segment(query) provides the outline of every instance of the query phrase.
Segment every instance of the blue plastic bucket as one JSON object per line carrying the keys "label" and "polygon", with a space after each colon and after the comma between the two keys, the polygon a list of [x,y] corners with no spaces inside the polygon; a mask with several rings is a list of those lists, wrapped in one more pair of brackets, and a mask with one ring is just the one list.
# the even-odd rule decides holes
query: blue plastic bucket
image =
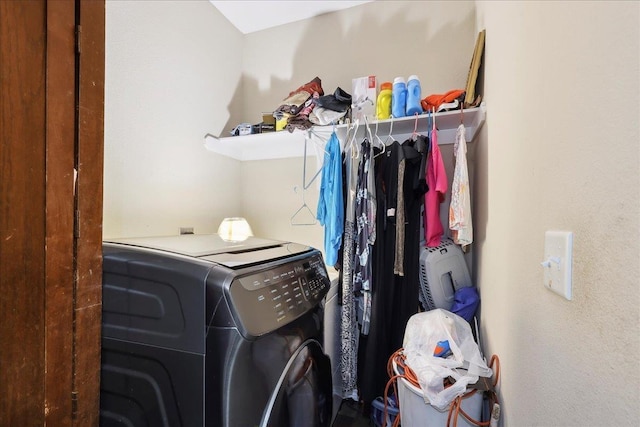
{"label": "blue plastic bucket", "polygon": [[386,426],[383,422],[384,412],[384,401],[382,397],[378,397],[372,402],[371,413],[371,421],[375,427],[392,427],[393,424],[399,412],[399,408],[395,407],[388,403],[387,406],[387,413]]}

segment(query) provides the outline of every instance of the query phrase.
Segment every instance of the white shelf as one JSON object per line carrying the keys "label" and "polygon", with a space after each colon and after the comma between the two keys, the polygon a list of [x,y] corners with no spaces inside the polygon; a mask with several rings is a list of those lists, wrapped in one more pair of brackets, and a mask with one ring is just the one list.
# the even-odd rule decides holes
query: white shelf
{"label": "white shelf", "polygon": [[[297,131],[293,133],[286,131],[275,132],[218,138],[208,135],[205,138],[205,146],[208,150],[242,161],[266,159],[274,159],[294,157],[302,157],[304,153],[304,147],[305,133],[301,131]],[[315,152],[309,152],[308,155],[315,155]]]}
{"label": "white shelf", "polygon": [[[248,135],[217,138],[211,135],[206,135],[204,145],[209,150],[241,161],[298,157],[303,157],[306,131],[297,130],[292,133],[284,131]],[[406,117],[394,119],[375,121],[370,124],[371,131],[375,132],[376,123],[378,127],[378,135],[385,139],[382,135],[388,135],[391,130],[395,139],[402,142],[412,134],[415,127],[418,133],[425,133],[428,129],[428,114],[423,114],[416,117]],[[460,110],[436,113],[435,119],[438,130],[438,143],[442,145],[454,143],[456,131],[461,121],[461,114]],[[484,123],[486,114],[486,106],[484,102],[478,107],[464,110],[462,117],[466,130],[466,137],[467,143],[473,141],[478,131]],[[333,128],[332,126],[314,126],[313,132],[329,136]],[[348,125],[341,125],[334,127],[339,136],[344,136]],[[315,149],[307,149],[307,156],[315,156]],[[364,134],[364,126],[360,126],[357,132]]]}

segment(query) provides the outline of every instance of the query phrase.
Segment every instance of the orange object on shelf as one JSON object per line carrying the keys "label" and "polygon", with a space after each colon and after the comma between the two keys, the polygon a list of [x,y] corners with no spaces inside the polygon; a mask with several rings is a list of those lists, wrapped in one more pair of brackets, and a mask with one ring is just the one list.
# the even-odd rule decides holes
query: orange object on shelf
{"label": "orange object on shelf", "polygon": [[444,103],[449,103],[461,97],[465,92],[464,90],[452,90],[442,94],[433,94],[426,97],[422,99],[421,104],[424,110],[427,111],[434,109],[437,111],[440,106]]}

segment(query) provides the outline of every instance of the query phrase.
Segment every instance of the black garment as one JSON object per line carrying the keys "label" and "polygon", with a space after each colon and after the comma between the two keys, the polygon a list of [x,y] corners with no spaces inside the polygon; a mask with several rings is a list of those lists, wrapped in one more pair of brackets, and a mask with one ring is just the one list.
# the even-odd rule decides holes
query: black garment
{"label": "black garment", "polygon": [[[373,286],[371,327],[368,337],[360,342],[359,380],[362,399],[367,404],[383,394],[388,378],[386,367],[388,360],[392,353],[402,347],[403,336],[408,319],[419,310],[419,256],[421,208],[424,199],[420,184],[420,171],[423,154],[419,152],[408,142],[402,145],[395,142],[388,146],[384,154],[378,158],[376,163],[377,221],[376,240],[373,250]],[[395,214],[398,191],[403,191],[405,211],[404,276],[395,275],[393,271],[396,247],[396,218]],[[402,159],[405,159],[404,181],[398,185],[398,167]]]}
{"label": "black garment", "polygon": [[415,190],[417,196],[423,196],[428,190],[428,186],[426,180],[426,165],[427,155],[430,148],[430,141],[428,137],[422,135],[418,135],[414,141],[410,141],[410,145],[416,149],[421,156],[420,169],[417,182],[414,185]]}
{"label": "black garment", "polygon": [[320,96],[317,101],[317,106],[325,108],[339,112],[345,112],[349,109],[351,105],[352,99],[351,95],[339,87],[337,87],[334,93],[335,94]]}
{"label": "black garment", "polygon": [[[343,209],[345,209],[345,212],[343,212],[343,217],[346,218],[347,195],[348,187],[346,161],[345,155],[346,154],[342,153],[342,185],[343,205]],[[342,284],[343,280],[343,268],[344,246],[344,237],[341,242],[341,245],[338,251],[338,261],[334,267],[339,273],[338,283]],[[342,288],[341,284],[338,288],[338,301],[339,305],[342,305]]]}

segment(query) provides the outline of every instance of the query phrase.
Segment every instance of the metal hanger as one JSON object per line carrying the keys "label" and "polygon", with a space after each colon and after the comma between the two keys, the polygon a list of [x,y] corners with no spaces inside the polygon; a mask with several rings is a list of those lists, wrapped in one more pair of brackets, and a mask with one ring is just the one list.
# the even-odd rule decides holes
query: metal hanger
{"label": "metal hanger", "polygon": [[[305,192],[317,178],[322,171],[322,168],[318,170],[308,183],[306,182],[307,146],[307,142],[310,137],[311,130],[305,137],[304,146],[303,163],[302,184],[302,205],[290,218],[290,225],[315,225],[317,222],[315,215],[306,203],[305,196]],[[312,221],[307,220],[299,221],[301,213],[307,213],[312,217]],[[294,191],[297,191],[297,187],[294,187]]]}
{"label": "metal hanger", "polygon": [[[308,138],[310,140],[326,154],[328,154],[328,153],[325,148],[326,143],[328,140],[317,132],[312,129],[314,128],[309,128],[307,131],[307,135],[305,138],[305,145]],[[312,135],[316,136],[316,138],[324,143],[325,144],[321,144],[311,138],[311,134]],[[332,134],[335,133],[335,124],[333,129]],[[306,156],[306,151],[305,154]]]}
{"label": "metal hanger", "polygon": [[[305,191],[303,188],[302,193],[302,200],[303,204],[290,218],[290,224],[294,226],[298,226],[313,225],[317,224],[317,220],[315,215],[309,207],[306,202],[305,197]],[[293,191],[297,191],[297,187],[295,187]],[[310,215],[311,220],[307,219]],[[305,217],[302,216],[305,214]]]}
{"label": "metal hanger", "polygon": [[303,173],[302,178],[303,190],[304,190],[308,189],[321,173],[322,169],[319,169],[307,184],[306,181],[306,175],[307,153],[307,142],[310,137],[305,136],[304,146],[303,163]]}

